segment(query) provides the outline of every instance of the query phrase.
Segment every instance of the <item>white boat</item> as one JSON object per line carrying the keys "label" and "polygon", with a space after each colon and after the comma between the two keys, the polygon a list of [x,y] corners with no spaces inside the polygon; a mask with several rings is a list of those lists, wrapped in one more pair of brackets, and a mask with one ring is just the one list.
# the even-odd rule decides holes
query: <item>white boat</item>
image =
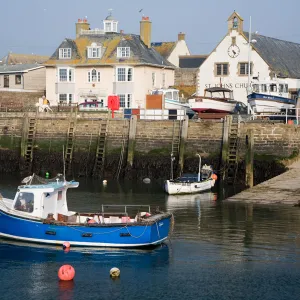
{"label": "white boat", "polygon": [[232,90],[226,88],[220,87],[211,87],[213,88],[208,88],[204,90],[204,96],[197,96],[193,98],[188,100],[189,105],[192,110],[198,113],[205,113],[203,112],[212,113],[229,113],[234,111],[237,101],[233,99],[233,94]]}
{"label": "white boat", "polygon": [[[169,194],[169,195],[188,194],[200,193],[205,191],[209,191],[215,184],[216,178],[217,180],[217,175],[213,173],[213,169],[209,166],[205,165],[201,168],[201,157],[198,153],[199,159],[199,170],[197,175],[192,174],[190,175],[184,175],[176,179],[173,179],[171,174],[171,179],[164,182],[164,186],[165,192]],[[171,162],[174,160],[171,154]],[[170,167],[173,168],[172,162]],[[173,174],[173,172],[170,173]]]}
{"label": "white boat", "polygon": [[188,109],[189,107],[188,103],[181,102],[180,99],[179,94],[179,90],[170,88],[162,88],[160,89],[155,89],[151,90],[150,94],[153,95],[163,95],[164,101],[164,108],[167,109]]}
{"label": "white boat", "polygon": [[259,114],[264,113],[276,113],[285,112],[286,109],[291,109],[295,108],[296,100],[289,98],[288,85],[286,82],[277,79],[275,80],[266,80],[264,81],[254,80],[251,87],[252,93],[248,95],[248,102],[250,106],[254,112]]}

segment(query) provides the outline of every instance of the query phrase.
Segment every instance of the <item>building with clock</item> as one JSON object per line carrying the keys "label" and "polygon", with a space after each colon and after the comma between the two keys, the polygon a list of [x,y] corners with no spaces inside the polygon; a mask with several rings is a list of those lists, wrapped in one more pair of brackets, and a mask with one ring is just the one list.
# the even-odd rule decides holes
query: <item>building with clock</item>
{"label": "building with clock", "polygon": [[300,87],[300,44],[281,40],[253,33],[252,36],[249,50],[249,33],[243,31],[243,18],[235,11],[228,19],[228,30],[226,35],[201,65],[198,72],[197,91],[197,95],[203,95],[205,88],[220,86],[232,89],[236,100],[247,103],[248,71],[249,52],[251,57],[250,72],[251,81],[255,78],[261,80],[265,80],[275,78],[283,78],[288,85],[290,97],[295,98]]}

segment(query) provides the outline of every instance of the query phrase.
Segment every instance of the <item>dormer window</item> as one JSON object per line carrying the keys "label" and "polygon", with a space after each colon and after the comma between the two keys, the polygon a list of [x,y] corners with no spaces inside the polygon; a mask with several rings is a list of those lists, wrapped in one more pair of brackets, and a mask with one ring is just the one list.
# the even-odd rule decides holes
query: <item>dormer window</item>
{"label": "dormer window", "polygon": [[120,58],[124,58],[128,57],[126,58],[130,57],[130,47],[118,47],[117,50],[117,57]]}
{"label": "dormer window", "polygon": [[71,58],[71,54],[72,54],[71,48],[59,48],[59,59],[69,59]]}
{"label": "dormer window", "polygon": [[88,58],[101,58],[101,46],[96,46],[98,45],[94,43],[89,47],[87,47]]}

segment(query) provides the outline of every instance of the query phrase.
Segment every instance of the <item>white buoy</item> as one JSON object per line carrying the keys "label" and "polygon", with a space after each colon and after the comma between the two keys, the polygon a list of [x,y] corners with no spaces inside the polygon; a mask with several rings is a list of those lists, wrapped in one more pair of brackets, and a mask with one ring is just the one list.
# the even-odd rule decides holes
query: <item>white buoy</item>
{"label": "white buoy", "polygon": [[149,184],[151,181],[151,179],[149,178],[144,178],[143,181],[144,183]]}
{"label": "white buoy", "polygon": [[107,180],[103,180],[103,185],[107,185]]}
{"label": "white buoy", "polygon": [[120,270],[117,268],[115,267],[111,269],[110,272],[110,276],[113,278],[119,277],[120,275]]}

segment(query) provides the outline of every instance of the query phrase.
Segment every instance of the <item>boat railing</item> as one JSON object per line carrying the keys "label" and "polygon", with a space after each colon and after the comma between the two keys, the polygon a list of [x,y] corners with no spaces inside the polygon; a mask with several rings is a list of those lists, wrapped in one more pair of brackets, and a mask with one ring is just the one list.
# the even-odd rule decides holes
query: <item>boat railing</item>
{"label": "boat railing", "polygon": [[147,209],[149,213],[151,212],[150,205],[102,205],[101,209],[102,209],[101,213],[103,214],[107,214],[107,213],[111,214],[116,213],[116,214],[119,212],[109,211],[104,210],[107,208],[111,209],[115,209],[118,208],[118,209],[123,207],[124,209],[122,213],[128,213],[128,209],[134,209],[147,208]]}
{"label": "boat railing", "polygon": [[254,113],[252,116],[254,120],[264,119],[267,120],[280,121],[286,124],[292,124],[299,125],[300,123],[300,108],[284,108],[286,109],[281,109],[281,111],[277,113],[269,112],[265,111],[265,112],[258,113]]}

